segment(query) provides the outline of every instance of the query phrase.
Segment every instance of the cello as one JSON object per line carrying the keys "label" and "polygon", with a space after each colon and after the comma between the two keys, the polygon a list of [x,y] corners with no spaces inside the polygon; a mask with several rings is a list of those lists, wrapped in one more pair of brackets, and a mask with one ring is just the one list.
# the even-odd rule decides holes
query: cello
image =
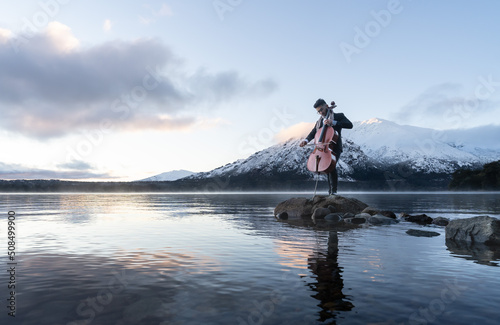
{"label": "cello", "polygon": [[[307,165],[308,170],[315,173],[323,173],[328,174],[336,168],[336,157],[332,153],[329,146],[332,141],[336,145],[339,137],[338,132],[331,126],[325,124],[316,132],[314,144],[314,149],[308,158]],[[336,106],[333,101],[328,109],[334,108]],[[329,110],[325,119],[329,119],[331,110]]]}

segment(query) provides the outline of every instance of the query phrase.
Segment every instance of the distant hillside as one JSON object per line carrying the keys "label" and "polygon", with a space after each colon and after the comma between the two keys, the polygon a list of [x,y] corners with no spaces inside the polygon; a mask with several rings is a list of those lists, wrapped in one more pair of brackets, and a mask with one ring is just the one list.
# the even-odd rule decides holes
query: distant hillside
{"label": "distant hillside", "polygon": [[150,177],[140,180],[141,181],[174,181],[191,175],[195,173],[190,171],[184,170],[174,170],[172,171],[166,172]]}
{"label": "distant hillside", "polygon": [[500,160],[493,162],[484,165],[482,169],[473,170],[467,169],[459,169],[452,174],[452,179],[449,185],[449,189],[454,190],[500,190]]}

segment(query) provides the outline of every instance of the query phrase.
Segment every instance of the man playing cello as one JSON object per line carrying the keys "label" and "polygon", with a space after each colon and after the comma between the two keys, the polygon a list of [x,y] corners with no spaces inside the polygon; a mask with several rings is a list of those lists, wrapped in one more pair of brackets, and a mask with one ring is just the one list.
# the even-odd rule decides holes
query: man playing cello
{"label": "man playing cello", "polygon": [[[344,113],[334,113],[333,110],[336,106],[334,101],[331,102],[330,108],[325,101],[320,98],[315,103],[313,106],[321,116],[316,123],[314,127],[304,140],[300,143],[300,147],[304,147],[308,142],[315,138],[316,133],[325,125],[332,126],[334,130],[338,132],[338,138],[337,143],[333,142],[330,142],[329,147],[333,159],[338,162],[343,149],[342,148],[341,130],[344,128],[348,129],[352,129],[353,125],[351,121],[345,117]],[[338,177],[336,166],[327,176],[329,187],[329,195],[333,195],[337,193]]]}

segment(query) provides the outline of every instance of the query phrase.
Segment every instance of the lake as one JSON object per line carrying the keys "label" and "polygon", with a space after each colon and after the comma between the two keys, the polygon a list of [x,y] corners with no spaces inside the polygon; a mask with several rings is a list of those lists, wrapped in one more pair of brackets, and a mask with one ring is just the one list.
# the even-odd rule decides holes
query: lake
{"label": "lake", "polygon": [[[480,247],[469,250],[457,249],[445,245],[445,228],[401,222],[395,225],[340,231],[297,226],[275,220],[273,210],[278,203],[291,197],[312,196],[308,193],[170,194],[0,194],[0,235],[4,243],[4,251],[1,255],[0,295],[4,305],[0,318],[1,324],[305,324],[499,324],[500,282],[499,253]],[[500,218],[500,193],[340,193],[381,209],[412,214],[425,213],[432,217],[462,218],[484,215]],[[406,234],[407,229],[424,229],[439,232],[437,237],[413,237]],[[8,248],[8,219],[15,222],[15,243]],[[15,318],[8,315],[10,306],[15,306]],[[7,289],[13,275],[16,289]],[[9,261],[8,251],[15,251],[15,257]],[[9,218],[8,211],[15,211]]]}

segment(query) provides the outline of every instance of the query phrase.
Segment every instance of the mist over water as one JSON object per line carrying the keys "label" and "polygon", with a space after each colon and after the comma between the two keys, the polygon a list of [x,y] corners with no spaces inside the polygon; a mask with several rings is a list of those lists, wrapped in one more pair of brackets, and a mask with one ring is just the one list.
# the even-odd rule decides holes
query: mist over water
{"label": "mist over water", "polygon": [[[456,251],[446,245],[444,227],[426,227],[404,222],[394,225],[344,231],[295,226],[274,220],[273,209],[280,202],[294,196],[313,196],[305,193],[199,194],[0,194],[0,205],[5,216],[0,225],[3,240],[7,241],[7,211],[16,212],[17,247],[16,323],[25,324],[351,324],[381,323],[408,324],[444,323],[463,324],[496,324],[500,304],[498,274],[499,257],[494,251],[472,252]],[[462,218],[480,215],[500,216],[500,196],[495,193],[342,193],[380,209],[413,214],[425,213],[432,217]],[[407,236],[407,229],[423,229],[438,232],[440,236],[429,238]],[[8,274],[3,271],[0,280],[0,298],[8,299]],[[5,307],[0,316],[1,324],[13,321]],[[0,255],[2,268],[7,268],[7,253]]]}

